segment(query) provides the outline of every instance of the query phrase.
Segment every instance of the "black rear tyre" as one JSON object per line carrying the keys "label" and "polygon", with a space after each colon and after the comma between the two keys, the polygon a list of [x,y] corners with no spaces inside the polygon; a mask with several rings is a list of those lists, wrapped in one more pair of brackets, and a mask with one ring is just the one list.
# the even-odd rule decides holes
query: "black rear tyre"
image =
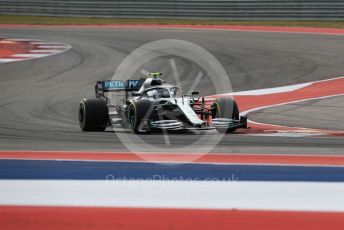
{"label": "black rear tyre", "polygon": [[[236,101],[231,98],[217,98],[213,105],[213,118],[225,118],[239,120],[239,109],[237,104]],[[236,129],[232,129],[228,128],[230,129],[218,129],[218,131],[228,133],[234,132],[235,130]]]}
{"label": "black rear tyre", "polygon": [[105,100],[101,99],[85,99],[80,102],[79,109],[78,117],[80,126],[83,131],[104,131],[109,121],[109,118],[107,105]]}
{"label": "black rear tyre", "polygon": [[151,117],[153,109],[152,104],[152,102],[148,100],[141,100],[137,101],[134,101],[129,105],[127,121],[129,126],[134,133],[140,133],[143,127],[144,127],[143,120],[147,120]]}

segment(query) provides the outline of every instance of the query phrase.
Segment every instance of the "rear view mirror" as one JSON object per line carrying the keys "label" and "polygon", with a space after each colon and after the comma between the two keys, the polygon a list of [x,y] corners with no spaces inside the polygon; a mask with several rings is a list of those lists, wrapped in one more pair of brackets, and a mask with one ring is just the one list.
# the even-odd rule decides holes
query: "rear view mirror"
{"label": "rear view mirror", "polygon": [[198,96],[199,94],[199,92],[192,92],[192,96]]}

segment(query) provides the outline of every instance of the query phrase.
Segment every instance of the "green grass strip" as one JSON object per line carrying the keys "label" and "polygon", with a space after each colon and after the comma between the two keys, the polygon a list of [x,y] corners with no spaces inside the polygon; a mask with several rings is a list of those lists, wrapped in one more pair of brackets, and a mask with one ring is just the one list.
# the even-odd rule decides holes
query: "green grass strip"
{"label": "green grass strip", "polygon": [[242,21],[238,20],[233,21],[229,20],[192,20],[184,19],[186,20],[174,19],[135,19],[101,18],[94,18],[62,17],[56,17],[34,16],[0,15],[0,24],[21,24],[44,25],[106,25],[115,24],[119,25],[132,24],[148,24],[171,25],[177,25],[175,24],[184,25],[240,25],[263,26],[275,26],[298,27],[309,27],[332,28],[344,28],[344,21],[324,21],[326,20],[319,21],[297,20],[291,20],[247,21]]}

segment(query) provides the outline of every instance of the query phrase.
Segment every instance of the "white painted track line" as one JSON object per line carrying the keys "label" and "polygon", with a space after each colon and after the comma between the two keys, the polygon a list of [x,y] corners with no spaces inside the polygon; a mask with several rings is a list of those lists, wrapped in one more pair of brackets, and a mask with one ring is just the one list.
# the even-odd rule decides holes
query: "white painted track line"
{"label": "white painted track line", "polygon": [[16,38],[12,38],[7,40],[15,41],[30,42],[40,42],[43,40],[37,39],[33,39],[19,38],[20,39]]}
{"label": "white painted track line", "polygon": [[67,47],[64,45],[57,46],[56,44],[56,46],[54,45],[55,46],[49,45],[39,45],[38,48],[40,48],[44,49],[42,48],[47,49],[64,49]]}
{"label": "white painted track line", "polygon": [[19,61],[24,59],[20,59],[8,58],[0,58],[0,63],[5,63],[18,61],[19,59]]}
{"label": "white painted track line", "polygon": [[47,54],[30,54],[26,53],[28,54],[16,54],[11,57],[26,58],[39,58],[47,56]]}
{"label": "white painted track line", "polygon": [[274,210],[309,211],[344,211],[344,183],[285,182],[243,182],[239,181],[223,182],[197,181],[133,181],[129,180],[109,182],[101,180],[0,180],[0,205],[68,206],[109,207],[134,207],[157,208],[185,208],[208,209]]}
{"label": "white painted track line", "polygon": [[48,49],[50,50],[46,49],[48,50],[31,50],[30,53],[55,53],[56,52],[57,53],[62,51],[60,50]]}

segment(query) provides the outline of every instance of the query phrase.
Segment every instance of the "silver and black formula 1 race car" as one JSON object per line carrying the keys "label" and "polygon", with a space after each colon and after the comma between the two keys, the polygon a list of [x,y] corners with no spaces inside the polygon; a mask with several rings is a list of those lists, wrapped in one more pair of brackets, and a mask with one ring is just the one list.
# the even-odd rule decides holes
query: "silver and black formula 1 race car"
{"label": "silver and black formula 1 race car", "polygon": [[85,99],[80,102],[78,115],[80,127],[84,131],[104,131],[107,126],[114,126],[119,125],[125,128],[131,129],[134,133],[144,133],[158,131],[170,131],[207,130],[216,129],[221,132],[231,133],[240,128],[247,128],[247,117],[239,117],[239,110],[237,104],[232,98],[228,97],[218,98],[210,103],[206,101],[204,97],[199,97],[197,92],[193,92],[189,95],[182,94],[178,96],[178,87],[164,82],[159,77],[162,73],[151,73],[149,78],[138,80],[127,80],[126,82],[118,80],[114,80],[98,81],[95,87],[96,99]]}

